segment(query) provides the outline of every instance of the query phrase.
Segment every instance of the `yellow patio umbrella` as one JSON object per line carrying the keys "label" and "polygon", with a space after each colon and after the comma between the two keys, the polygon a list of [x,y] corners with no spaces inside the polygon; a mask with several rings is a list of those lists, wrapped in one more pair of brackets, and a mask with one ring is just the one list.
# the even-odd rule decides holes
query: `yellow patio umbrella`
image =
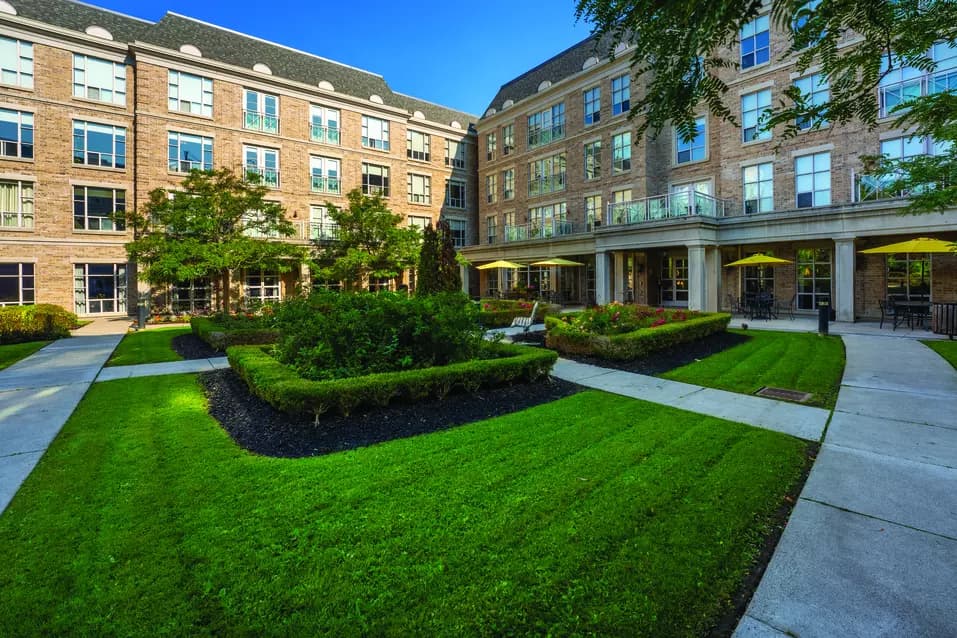
{"label": "yellow patio umbrella", "polygon": [[758,252],[757,254],[726,264],[726,267],[739,266],[757,266],[766,265],[770,266],[793,263],[792,261],[767,255]]}
{"label": "yellow patio umbrella", "polygon": [[957,251],[957,246],[952,242],[930,238],[916,238],[910,240],[876,247],[860,251],[859,252],[863,254],[886,254],[909,253],[947,253]]}
{"label": "yellow patio umbrella", "polygon": [[513,269],[524,268],[524,265],[504,260],[499,260],[478,266],[477,269],[482,270],[500,268]]}
{"label": "yellow patio umbrella", "polygon": [[536,262],[532,262],[531,266],[582,266],[585,264],[562,258],[551,258],[546,260]]}

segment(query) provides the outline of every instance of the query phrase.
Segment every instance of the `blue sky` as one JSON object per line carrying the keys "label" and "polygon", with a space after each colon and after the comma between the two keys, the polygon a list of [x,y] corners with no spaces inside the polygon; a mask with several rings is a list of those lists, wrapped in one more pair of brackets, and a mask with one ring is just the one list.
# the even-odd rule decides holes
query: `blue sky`
{"label": "blue sky", "polygon": [[392,90],[480,115],[502,84],[590,35],[590,26],[574,19],[575,0],[550,0],[544,3],[527,0],[483,0],[465,5],[445,0],[366,0],[355,6],[351,2],[274,0],[242,0],[198,2],[194,0],[86,0],[91,4],[155,22],[169,10],[384,75]]}

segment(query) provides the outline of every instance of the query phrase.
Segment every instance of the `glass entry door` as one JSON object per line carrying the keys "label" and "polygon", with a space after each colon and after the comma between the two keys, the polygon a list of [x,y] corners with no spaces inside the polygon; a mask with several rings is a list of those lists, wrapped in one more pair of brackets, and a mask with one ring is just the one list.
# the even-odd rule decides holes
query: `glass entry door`
{"label": "glass entry door", "polygon": [[124,313],[127,309],[127,275],[126,264],[76,264],[74,268],[75,292],[75,312],[79,314]]}
{"label": "glass entry door", "polygon": [[662,256],[659,286],[662,306],[688,306],[688,257],[682,257]]}

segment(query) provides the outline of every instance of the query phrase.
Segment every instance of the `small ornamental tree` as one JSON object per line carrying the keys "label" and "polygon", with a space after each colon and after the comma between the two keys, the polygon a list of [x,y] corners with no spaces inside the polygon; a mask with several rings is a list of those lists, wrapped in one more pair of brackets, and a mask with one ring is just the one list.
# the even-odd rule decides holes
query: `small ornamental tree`
{"label": "small ornamental tree", "polygon": [[438,290],[442,292],[453,292],[460,291],[462,286],[461,274],[450,226],[447,221],[439,221],[437,228],[437,233],[439,241],[439,254],[437,270],[438,274]]}
{"label": "small ornamental tree", "polygon": [[255,181],[245,181],[228,168],[206,171],[193,170],[183,181],[181,190],[170,191],[160,188],[150,192],[148,201],[141,210],[128,214],[134,233],[134,240],[126,245],[129,258],[137,262],[141,278],[157,286],[204,277],[210,278],[219,292],[219,309],[229,311],[230,272],[234,270],[253,267],[286,272],[303,262],[306,256],[304,248],[276,240],[294,234],[294,227],[285,217],[282,205],[264,200],[269,189]]}
{"label": "small ornamental tree", "polygon": [[358,188],[347,193],[348,206],[343,209],[327,202],[327,214],[338,226],[336,241],[325,243],[316,242],[314,256],[319,275],[324,279],[342,281],[344,290],[355,291],[364,288],[371,278],[395,278],[404,270],[414,266],[418,257],[421,237],[416,228],[400,226],[405,218],[390,211],[380,196],[366,196]]}
{"label": "small ornamental tree", "polygon": [[439,290],[439,258],[440,246],[438,234],[431,224],[423,228],[423,239],[417,268],[415,293],[420,296],[431,295]]}

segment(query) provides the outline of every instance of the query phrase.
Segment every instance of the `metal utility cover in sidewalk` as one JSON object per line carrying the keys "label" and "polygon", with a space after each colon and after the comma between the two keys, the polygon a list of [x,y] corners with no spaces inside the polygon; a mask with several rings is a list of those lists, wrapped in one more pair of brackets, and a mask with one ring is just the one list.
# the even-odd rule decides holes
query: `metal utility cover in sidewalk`
{"label": "metal utility cover in sidewalk", "polygon": [[757,395],[769,398],[803,403],[809,400],[813,394],[785,389],[770,387],[765,386],[756,392]]}

